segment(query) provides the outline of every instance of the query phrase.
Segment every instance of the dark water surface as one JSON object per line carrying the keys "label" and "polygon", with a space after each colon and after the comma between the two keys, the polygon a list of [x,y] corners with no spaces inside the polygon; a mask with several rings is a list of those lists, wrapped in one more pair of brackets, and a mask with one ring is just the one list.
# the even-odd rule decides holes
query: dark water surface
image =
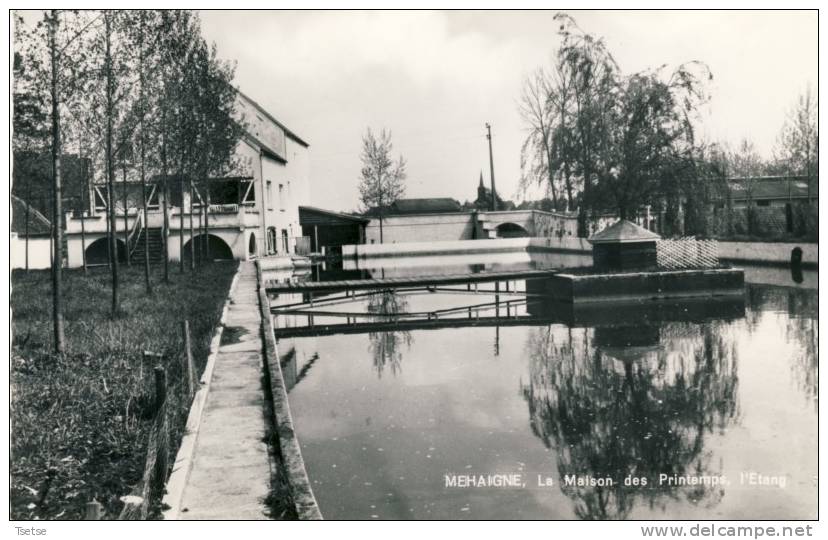
{"label": "dark water surface", "polygon": [[[323,516],[333,519],[805,519],[816,518],[818,342],[816,271],[795,283],[785,270],[747,269],[744,302],[677,304],[647,310],[631,306],[564,314],[539,298],[515,293],[528,290],[524,282],[503,283],[472,290],[367,294],[337,301],[317,297],[313,314],[277,315],[278,328],[357,323],[353,333],[279,338],[279,350],[290,389],[290,405],[306,465]],[[505,261],[473,259],[385,261],[367,271],[389,275],[444,272],[502,270],[505,263],[519,267],[576,266],[583,257],[520,256]],[[274,304],[293,304],[303,299],[281,297]]]}

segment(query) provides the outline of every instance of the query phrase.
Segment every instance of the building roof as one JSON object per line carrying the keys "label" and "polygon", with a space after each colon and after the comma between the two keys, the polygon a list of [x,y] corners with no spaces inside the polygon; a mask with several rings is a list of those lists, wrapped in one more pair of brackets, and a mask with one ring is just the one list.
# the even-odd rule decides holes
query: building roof
{"label": "building roof", "polygon": [[26,234],[26,208],[29,207],[29,236],[42,235],[47,235],[51,234],[51,222],[37,210],[18,197],[12,194],[11,199],[12,223],[11,232],[16,233],[21,236]]}
{"label": "building roof", "polygon": [[[751,180],[743,178],[732,178],[728,180],[732,199],[737,200],[783,199],[794,198],[799,199],[808,197],[808,179],[804,176],[774,176],[770,177],[759,177]],[[818,198],[818,179],[811,179],[811,197]]]}
{"label": "building roof", "polygon": [[299,217],[301,225],[319,225],[324,224],[328,225],[347,224],[366,224],[370,222],[370,219],[349,214],[326,210],[314,207],[306,206],[299,206]]}
{"label": "building roof", "polygon": [[442,213],[450,213],[462,211],[460,203],[454,199],[450,198],[413,198],[411,199],[401,199],[396,201],[389,206],[387,210],[387,215],[429,214]]}
{"label": "building roof", "polygon": [[605,228],[591,236],[588,240],[591,244],[612,244],[646,242],[659,240],[661,237],[655,233],[626,220],[620,220],[615,223]]}
{"label": "building roof", "polygon": [[239,95],[243,97],[247,101],[263,114],[270,120],[280,127],[285,133],[285,135],[289,137],[301,145],[307,148],[309,144],[303,140],[297,135],[276,119],[265,109],[259,104],[240,90],[236,89]]}

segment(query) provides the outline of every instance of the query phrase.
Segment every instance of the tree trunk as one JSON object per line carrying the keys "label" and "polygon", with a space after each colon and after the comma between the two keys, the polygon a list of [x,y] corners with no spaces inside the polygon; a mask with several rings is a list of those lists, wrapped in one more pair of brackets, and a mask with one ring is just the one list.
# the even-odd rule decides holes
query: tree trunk
{"label": "tree trunk", "polygon": [[28,273],[29,267],[29,227],[30,217],[31,195],[31,179],[27,179],[27,192],[26,199],[24,233],[25,231],[25,269]]}
{"label": "tree trunk", "polygon": [[105,30],[105,43],[106,105],[106,160],[108,187],[108,200],[109,245],[111,264],[112,286],[111,316],[115,318],[119,312],[118,281],[118,253],[116,239],[116,228],[114,180],[115,174],[112,151],[113,111],[113,102],[114,86],[111,53],[111,24],[109,12],[104,12]]}
{"label": "tree trunk", "polygon": [[130,259],[129,232],[130,234],[128,223],[128,214],[127,210],[128,206],[127,172],[126,160],[122,161],[122,188],[123,214],[124,233],[123,231],[124,242],[126,253],[126,266],[131,266]]}
{"label": "tree trunk", "polygon": [[51,22],[49,31],[50,45],[51,69],[52,162],[53,184],[53,231],[54,253],[52,265],[52,293],[53,307],[54,349],[56,353],[61,355],[65,353],[65,342],[62,297],[62,235],[61,174],[61,149],[59,107],[58,82],[58,55],[56,37],[58,21],[57,16],[57,11],[53,10],[51,14]]}
{"label": "tree trunk", "polygon": [[[179,127],[180,149],[179,176],[180,198],[181,196],[179,215],[180,213],[179,226],[179,268],[182,275],[185,271],[184,256],[184,228],[185,224],[184,217],[184,193],[185,189],[184,172],[184,146],[185,142],[183,139],[183,112],[182,107],[179,103]],[[181,92],[181,88],[179,88],[179,93]]]}
{"label": "tree trunk", "polygon": [[168,201],[170,193],[168,183],[167,142],[166,121],[166,104],[162,104],[162,109],[161,130],[162,134],[161,157],[162,164],[163,198],[162,202],[163,208],[163,227],[162,231],[163,249],[164,279],[164,283],[169,283],[169,232],[170,227]]}
{"label": "tree trunk", "polygon": [[145,15],[145,11],[140,11],[139,44],[139,92],[140,114],[140,171],[142,194],[143,225],[144,249],[144,270],[146,290],[147,294],[152,294],[152,288],[150,278],[149,230],[148,223],[148,204],[146,192],[147,188],[145,172],[145,159],[146,161],[144,130],[145,123],[144,84],[144,51],[143,46]]}
{"label": "tree trunk", "polygon": [[85,250],[85,221],[84,217],[86,203],[85,192],[88,187],[88,168],[84,159],[82,150],[79,143],[79,153],[83,172],[82,177],[82,183],[80,193],[80,210],[81,232],[81,246],[82,262],[84,274],[88,272]]}
{"label": "tree trunk", "polygon": [[384,214],[383,203],[382,192],[380,189],[379,203],[378,207],[379,213],[380,235],[380,244],[384,243],[383,242],[383,212]]}
{"label": "tree trunk", "polygon": [[208,263],[212,261],[210,250],[209,235],[209,209],[211,201],[209,187],[208,188],[206,194],[206,206],[204,214],[205,250],[206,255],[206,259]]}
{"label": "tree trunk", "polygon": [[195,193],[193,180],[190,177],[189,184],[189,189],[190,193],[189,202],[189,229],[190,261],[190,267],[191,271],[195,271],[195,249],[194,226],[193,218],[194,206],[194,197]]}
{"label": "tree trunk", "polygon": [[180,273],[184,273],[185,269],[184,260],[184,224],[185,226],[184,217],[184,178],[182,174],[179,178],[180,195],[181,197],[179,213],[179,265]]}

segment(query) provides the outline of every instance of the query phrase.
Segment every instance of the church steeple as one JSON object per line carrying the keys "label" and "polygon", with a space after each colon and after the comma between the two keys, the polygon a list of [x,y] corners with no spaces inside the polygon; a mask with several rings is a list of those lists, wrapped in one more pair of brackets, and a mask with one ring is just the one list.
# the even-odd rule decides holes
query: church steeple
{"label": "church steeple", "polygon": [[480,173],[479,188],[484,188],[483,178],[482,171],[481,169]]}

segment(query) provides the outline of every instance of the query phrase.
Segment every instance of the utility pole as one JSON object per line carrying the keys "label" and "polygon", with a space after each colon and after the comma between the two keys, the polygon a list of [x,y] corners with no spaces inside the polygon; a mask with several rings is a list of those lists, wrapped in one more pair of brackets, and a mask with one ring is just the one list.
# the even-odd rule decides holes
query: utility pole
{"label": "utility pole", "polygon": [[491,204],[492,208],[492,211],[497,211],[497,198],[495,186],[495,181],[493,163],[492,147],[491,136],[491,125],[487,122],[485,126],[487,130],[487,137],[489,149],[490,167],[491,189],[492,195],[491,193],[492,200]]}

